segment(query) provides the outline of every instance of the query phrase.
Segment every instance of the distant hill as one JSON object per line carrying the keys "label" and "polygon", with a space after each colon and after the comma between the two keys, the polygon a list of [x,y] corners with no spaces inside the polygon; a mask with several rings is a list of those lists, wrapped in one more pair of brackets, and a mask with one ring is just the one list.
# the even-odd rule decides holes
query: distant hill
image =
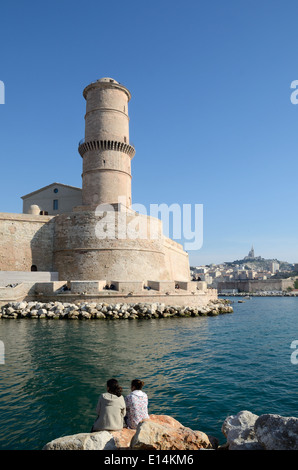
{"label": "distant hill", "polygon": [[249,259],[236,260],[232,262],[226,262],[225,265],[232,267],[238,265],[242,266],[247,269],[256,270],[260,271],[261,270],[267,271],[270,270],[272,261],[273,262],[275,262],[279,264],[279,269],[280,271],[284,271],[293,272],[293,265],[285,261],[281,261],[276,259],[266,259],[259,257],[255,258]]}
{"label": "distant hill", "polygon": [[[277,259],[265,259],[260,257],[250,258],[245,258],[240,260],[236,260],[231,262],[225,262],[220,264],[226,267],[231,268],[239,266],[244,268],[248,270],[263,271],[269,271],[271,267],[272,262],[275,262],[279,264],[279,270],[285,272],[293,273],[293,264],[286,261],[281,261]],[[195,267],[191,266],[190,270],[195,270]],[[214,265],[205,265],[208,267],[214,267]]]}

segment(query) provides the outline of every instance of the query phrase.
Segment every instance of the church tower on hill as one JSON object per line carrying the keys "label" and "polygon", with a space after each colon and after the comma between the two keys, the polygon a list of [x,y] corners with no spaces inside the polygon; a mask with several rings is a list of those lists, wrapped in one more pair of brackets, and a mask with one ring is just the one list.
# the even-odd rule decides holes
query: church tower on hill
{"label": "church tower on hill", "polygon": [[253,244],[252,247],[248,254],[248,258],[253,259],[255,258],[255,254]]}

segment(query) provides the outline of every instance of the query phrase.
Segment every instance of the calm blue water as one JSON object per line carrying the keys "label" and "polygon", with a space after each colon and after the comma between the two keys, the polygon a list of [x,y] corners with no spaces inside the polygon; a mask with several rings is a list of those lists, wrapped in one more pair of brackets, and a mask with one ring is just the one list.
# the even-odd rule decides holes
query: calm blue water
{"label": "calm blue water", "polygon": [[95,408],[99,394],[105,391],[106,380],[112,377],[118,378],[124,390],[124,394],[128,394],[131,378],[142,378],[146,384],[144,389],[149,397],[149,412],[156,414],[169,414],[185,425],[217,437],[222,444],[226,441],[220,429],[225,418],[242,410],[248,410],[256,414],[275,413],[285,416],[298,416],[298,365],[291,364],[291,342],[298,339],[298,298],[253,298],[240,305],[234,297],[234,313],[216,317],[176,318],[171,319],[102,321],[36,320],[32,319],[10,320],[0,319],[0,339],[5,343],[5,364],[0,366],[0,449],[41,449],[45,443],[60,436],[89,431],[95,418]]}

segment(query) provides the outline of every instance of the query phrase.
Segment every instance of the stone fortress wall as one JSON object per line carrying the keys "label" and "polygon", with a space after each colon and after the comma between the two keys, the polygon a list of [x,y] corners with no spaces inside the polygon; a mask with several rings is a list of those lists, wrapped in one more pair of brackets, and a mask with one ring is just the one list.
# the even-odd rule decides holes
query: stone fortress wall
{"label": "stone fortress wall", "polygon": [[119,238],[118,230],[119,226],[118,216],[121,217],[121,212],[116,212],[112,214],[115,218],[115,238],[108,237],[104,239],[98,238],[97,225],[101,218],[92,211],[81,211],[70,214],[65,214],[56,218],[55,225],[54,256],[54,269],[58,271],[62,279],[73,279],[74,273],[77,280],[117,279],[122,281],[135,280],[145,281],[149,279],[161,280],[176,279],[183,281],[190,281],[190,274],[188,256],[179,243],[170,243],[162,233],[162,226],[161,221],[155,219],[156,238],[150,239],[151,218],[146,216],[125,213],[125,220],[123,226],[125,231],[129,230],[129,224],[137,221],[140,225],[145,226],[144,235],[148,235],[148,238]]}
{"label": "stone fortress wall", "polygon": [[53,245],[55,226],[55,219],[51,216],[45,216],[26,214],[0,213],[0,271],[26,271],[30,272],[33,265],[37,267],[38,271],[53,271]]}
{"label": "stone fortress wall", "polygon": [[[174,304],[204,305],[211,300],[217,299],[217,290],[208,289],[205,282],[190,282],[190,271],[188,255],[180,244],[166,237],[163,233],[161,220],[139,214],[131,209],[131,160],[136,152],[129,141],[129,128],[128,105],[131,96],[129,90],[111,78],[103,78],[87,86],[82,93],[86,100],[85,137],[79,144],[78,150],[83,160],[82,187],[82,203],[70,211],[53,216],[46,216],[35,213],[27,214],[0,214],[0,271],[30,272],[34,266],[39,272],[58,272],[58,279],[45,281],[40,276],[40,281],[16,275],[18,286],[8,287],[2,284],[0,294],[4,300],[23,297],[53,299],[59,295],[59,299],[94,299],[98,301],[105,298],[110,301],[159,302]],[[111,282],[114,288],[110,291],[102,288]],[[113,216],[113,224],[103,224]],[[60,290],[66,284],[69,291]]]}
{"label": "stone fortress wall", "polygon": [[227,281],[218,283],[218,292],[229,290],[237,290],[241,293],[250,293],[265,292],[278,291],[282,292],[287,290],[289,288],[293,288],[294,280],[290,278],[288,279],[277,279],[255,280],[247,280]]}

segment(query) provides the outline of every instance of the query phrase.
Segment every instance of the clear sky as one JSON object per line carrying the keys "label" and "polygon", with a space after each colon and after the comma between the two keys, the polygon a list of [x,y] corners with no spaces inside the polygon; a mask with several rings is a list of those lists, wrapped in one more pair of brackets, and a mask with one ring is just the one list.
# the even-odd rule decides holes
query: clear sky
{"label": "clear sky", "polygon": [[298,106],[291,103],[291,82],[298,79],[298,4],[296,0],[194,0],[124,1],[16,0],[1,2],[0,11],[0,79],[5,85],[5,104],[0,106],[0,149],[1,161],[0,212],[22,212],[21,196],[55,181],[81,187],[82,160],[77,151],[78,142],[84,135],[85,101],[81,92],[87,84],[102,77],[112,77],[127,87],[133,95],[129,105],[130,123],[130,138],[137,150],[132,165],[132,202],[143,204],[149,209],[150,204],[204,204],[203,245],[200,250],[189,251],[190,262],[195,265],[235,260],[246,256],[253,243],[256,255],[298,263],[297,177],[298,173]]}

